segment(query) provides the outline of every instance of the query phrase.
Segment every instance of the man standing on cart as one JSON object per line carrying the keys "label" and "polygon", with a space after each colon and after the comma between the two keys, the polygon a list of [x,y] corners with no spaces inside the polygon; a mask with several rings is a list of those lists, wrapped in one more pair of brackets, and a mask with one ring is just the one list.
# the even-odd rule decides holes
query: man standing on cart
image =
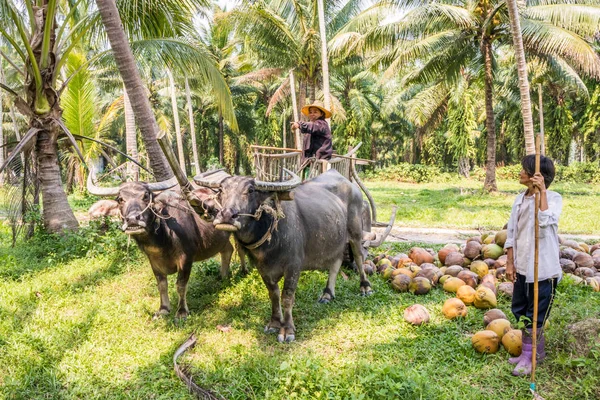
{"label": "man standing on cart", "polygon": [[302,108],[301,112],[310,119],[308,122],[292,122],[292,129],[300,129],[300,132],[303,133],[303,159],[313,158],[329,160],[333,154],[332,143],[332,136],[331,131],[326,119],[331,117],[331,112],[325,108],[319,101]]}

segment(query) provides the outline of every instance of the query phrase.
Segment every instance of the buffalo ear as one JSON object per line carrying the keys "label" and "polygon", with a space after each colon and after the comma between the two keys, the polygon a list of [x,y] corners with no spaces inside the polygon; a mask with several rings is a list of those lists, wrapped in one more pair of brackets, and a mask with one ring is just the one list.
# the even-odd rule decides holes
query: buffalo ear
{"label": "buffalo ear", "polygon": [[294,200],[294,191],[292,190],[289,191],[279,192],[278,195],[279,200],[285,201],[289,201]]}

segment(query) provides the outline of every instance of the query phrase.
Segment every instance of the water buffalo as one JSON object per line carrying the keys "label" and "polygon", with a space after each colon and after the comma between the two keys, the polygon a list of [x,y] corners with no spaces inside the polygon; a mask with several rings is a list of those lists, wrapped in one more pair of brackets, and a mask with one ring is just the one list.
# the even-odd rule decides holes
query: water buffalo
{"label": "water buffalo", "polygon": [[[170,314],[171,309],[169,300],[167,275],[177,273],[177,289],[179,300],[176,318],[186,318],[189,312],[186,300],[186,290],[193,262],[207,259],[220,252],[221,258],[221,277],[227,277],[233,249],[229,239],[231,234],[216,229],[212,224],[201,219],[198,214],[191,209],[186,199],[175,191],[164,191],[157,196],[156,192],[175,185],[177,181],[172,181],[167,184],[150,184],[138,182],[127,182],[116,188],[108,188],[98,187],[93,184],[92,173],[88,178],[88,192],[102,196],[117,195],[118,206],[123,223],[122,230],[133,238],[139,247],[147,256],[157,281],[160,298],[160,307],[155,316]],[[196,197],[206,196],[205,189],[201,189],[196,193]],[[244,268],[244,257],[240,256],[243,270]]]}
{"label": "water buffalo", "polygon": [[[334,169],[316,178],[299,185],[299,178],[288,171],[294,178],[284,184],[260,182],[248,177],[233,176],[221,182],[221,209],[213,222],[217,228],[234,232],[236,240],[245,247],[250,259],[259,272],[268,290],[272,306],[271,319],[264,332],[279,332],[278,342],[295,340],[295,328],[292,313],[299,276],[302,270],[329,269],[328,283],[318,301],[325,303],[335,298],[335,282],[344,257],[344,251],[349,244],[360,273],[360,289],[363,294],[371,294],[371,287],[363,268],[363,255],[361,246],[363,201],[359,189]],[[279,285],[280,278],[284,278],[282,301],[284,311],[282,315]],[[288,201],[281,201],[280,197],[286,197]]]}

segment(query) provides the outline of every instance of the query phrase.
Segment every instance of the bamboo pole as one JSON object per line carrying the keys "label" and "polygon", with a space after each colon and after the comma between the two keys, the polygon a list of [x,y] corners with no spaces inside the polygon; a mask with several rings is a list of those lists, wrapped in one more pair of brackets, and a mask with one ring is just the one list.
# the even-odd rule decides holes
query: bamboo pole
{"label": "bamboo pole", "polygon": [[330,90],[329,81],[328,56],[327,53],[327,40],[325,24],[324,9],[324,5],[323,0],[317,0],[321,45],[322,69],[323,86],[324,106],[327,110],[331,110]]}
{"label": "bamboo pole", "polygon": [[[289,73],[290,85],[290,91],[292,99],[292,109],[295,123],[299,121],[298,109],[296,97],[294,72],[292,68]],[[295,129],[294,132],[295,141],[295,145],[296,149],[302,150],[302,143],[299,129]]]}
{"label": "bamboo pole", "polygon": [[542,86],[540,82],[538,85],[539,108],[540,131],[540,155],[545,155],[545,140],[544,123],[543,100],[543,95]]}
{"label": "bamboo pole", "polygon": [[[535,376],[537,360],[537,325],[538,321],[539,295],[539,284],[538,280],[539,260],[539,227],[538,214],[540,206],[540,194],[539,190],[536,190],[535,195],[534,218],[534,230],[535,234],[534,251],[534,283],[533,316],[532,339],[532,368],[530,380],[531,382],[531,389],[535,394]],[[535,166],[535,173],[540,173],[540,157],[541,139],[539,134],[536,141]]]}

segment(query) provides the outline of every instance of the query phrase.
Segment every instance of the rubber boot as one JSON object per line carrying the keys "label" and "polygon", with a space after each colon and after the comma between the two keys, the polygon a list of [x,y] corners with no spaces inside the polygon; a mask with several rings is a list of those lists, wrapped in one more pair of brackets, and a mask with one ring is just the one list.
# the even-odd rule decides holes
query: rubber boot
{"label": "rubber boot", "polygon": [[532,352],[533,348],[531,336],[526,335],[523,339],[522,352],[520,359],[512,373],[515,376],[523,376],[531,374],[532,366]]}

